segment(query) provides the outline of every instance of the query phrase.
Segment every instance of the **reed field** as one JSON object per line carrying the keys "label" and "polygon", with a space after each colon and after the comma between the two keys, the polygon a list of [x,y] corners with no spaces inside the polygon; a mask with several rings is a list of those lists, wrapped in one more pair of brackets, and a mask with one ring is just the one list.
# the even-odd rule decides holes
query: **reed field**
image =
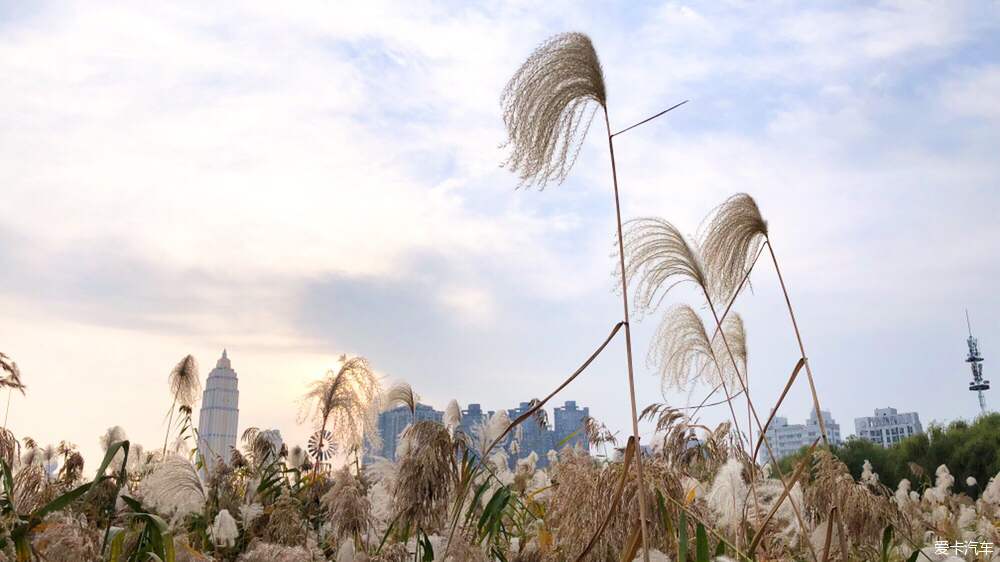
{"label": "reed field", "polygon": [[[765,217],[750,193],[736,193],[709,210],[697,236],[681,232],[665,217],[621,217],[620,200],[629,196],[615,169],[615,138],[637,126],[651,126],[670,109],[623,130],[612,131],[602,65],[588,36],[567,32],[549,39],[531,53],[500,95],[508,133],[506,166],[522,188],[555,188],[569,176],[591,125],[607,135],[611,166],[608,177],[608,211],[617,217],[616,254],[610,263],[622,298],[622,317],[602,334],[590,335],[598,346],[558,388],[535,388],[530,410],[512,421],[505,410],[465,432],[457,400],[448,405],[442,422],[419,420],[403,430],[394,460],[367,456],[379,440],[375,423],[378,412],[401,406],[415,412],[418,391],[402,380],[384,386],[365,357],[345,357],[301,393],[300,421],[311,426],[346,462],[340,467],[297,446],[276,448],[263,427],[244,430],[237,448],[217,458],[205,472],[192,414],[201,386],[196,361],[189,355],[168,371],[162,409],[169,416],[162,447],[146,451],[114,426],[102,439],[105,457],[85,461],[71,443],[43,447],[27,436],[0,430],[0,560],[106,561],[482,561],[808,561],[1000,560],[1000,475],[996,465],[997,441],[979,443],[983,463],[953,474],[945,464],[930,465],[934,444],[952,435],[940,428],[922,437],[925,451],[898,445],[892,451],[914,451],[905,472],[894,468],[889,479],[866,461],[858,475],[839,448],[827,442],[822,416],[818,416],[822,436],[796,456],[770,465],[761,459],[775,457],[762,433],[794,385],[809,387],[812,409],[823,411],[815,382],[824,372],[808,363],[808,334],[800,334]],[[631,436],[618,440],[598,419],[585,419],[586,438],[598,456],[567,445],[549,452],[545,468],[534,453],[521,455],[524,426],[546,423],[545,406],[611,346],[625,346],[627,360],[613,384],[629,389],[630,403],[611,405],[631,412]],[[746,333],[737,305],[752,273],[777,276],[797,344],[784,392],[776,403],[755,403],[748,373]],[[658,323],[647,361],[657,370],[664,390],[682,396],[697,384],[715,390],[704,401],[675,405],[635,394],[630,315],[654,318]],[[26,392],[15,359],[0,354],[3,387]],[[714,428],[697,423],[699,407],[727,408],[732,418]],[[698,303],[672,300],[671,289],[682,282],[697,289]],[[639,421],[655,425],[655,438],[639,444]],[[1000,428],[1000,417],[981,417],[976,426]]]}

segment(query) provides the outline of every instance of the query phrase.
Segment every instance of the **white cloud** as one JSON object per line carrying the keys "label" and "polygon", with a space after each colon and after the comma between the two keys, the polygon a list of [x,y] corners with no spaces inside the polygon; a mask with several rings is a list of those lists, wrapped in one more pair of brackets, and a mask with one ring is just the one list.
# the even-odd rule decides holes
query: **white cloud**
{"label": "white cloud", "polygon": [[[389,376],[411,378],[423,395],[512,405],[572,372],[618,319],[620,302],[610,293],[614,224],[606,143],[598,121],[567,183],[540,193],[514,191],[515,179],[499,166],[504,132],[497,98],[507,79],[538,42],[559,31],[581,29],[592,34],[607,76],[612,124],[619,129],[687,98],[691,104],[615,139],[624,216],[661,214],[693,234],[705,213],[735,191],[750,191],[761,204],[807,333],[835,415],[843,424],[868,411],[844,397],[867,365],[842,351],[877,340],[906,321],[906,337],[921,341],[887,380],[918,370],[927,339],[950,337],[936,325],[965,297],[987,312],[998,307],[987,281],[997,272],[996,134],[969,121],[995,121],[996,54],[987,49],[998,19],[968,3],[909,2],[856,6],[745,2],[620,6],[612,11],[563,3],[484,6],[372,2],[345,7],[319,2],[297,9],[259,1],[209,9],[197,3],[145,6],[49,4],[7,21],[0,42],[0,70],[7,86],[0,95],[0,236],[11,243],[0,258],[3,349],[25,363],[30,389],[16,431],[55,441],[61,424],[37,405],[71,412],[72,400],[55,398],[66,361],[107,377],[100,386],[135,380],[152,389],[178,357],[194,351],[209,361],[228,345],[242,379],[246,413],[286,408],[334,352],[371,353]],[[796,354],[773,275],[763,270],[743,303],[762,400],[779,391]],[[607,380],[621,380],[620,345],[572,390],[612,427],[626,427],[625,394],[608,399]],[[140,441],[155,432],[136,412],[125,408],[120,420]],[[655,323],[650,318],[635,334],[636,357],[641,359]],[[73,440],[95,439],[111,421],[93,420]],[[656,381],[642,372],[640,400],[657,400]],[[878,366],[891,363],[875,345],[863,348]],[[266,417],[254,425],[289,424],[288,417]],[[287,441],[309,433],[281,426]],[[928,413],[955,415],[925,399]]]}

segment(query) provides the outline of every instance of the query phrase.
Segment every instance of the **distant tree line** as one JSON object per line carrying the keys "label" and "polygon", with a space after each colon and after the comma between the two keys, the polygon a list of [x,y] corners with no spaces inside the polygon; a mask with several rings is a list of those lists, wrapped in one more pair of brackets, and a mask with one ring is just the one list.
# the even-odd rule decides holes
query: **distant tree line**
{"label": "distant tree line", "polygon": [[[860,478],[865,460],[869,461],[881,482],[893,490],[903,478],[910,480],[914,490],[920,490],[925,486],[932,486],[936,468],[944,463],[956,479],[953,491],[977,498],[990,479],[1000,471],[1000,412],[978,417],[972,424],[962,420],[945,425],[932,423],[925,433],[913,435],[885,448],[867,440],[852,436],[840,445],[832,446],[832,451],[849,469],[855,479]],[[778,463],[783,473],[790,474],[809,448],[804,446],[799,452],[780,459]],[[971,475],[977,482],[970,487],[966,480]]]}

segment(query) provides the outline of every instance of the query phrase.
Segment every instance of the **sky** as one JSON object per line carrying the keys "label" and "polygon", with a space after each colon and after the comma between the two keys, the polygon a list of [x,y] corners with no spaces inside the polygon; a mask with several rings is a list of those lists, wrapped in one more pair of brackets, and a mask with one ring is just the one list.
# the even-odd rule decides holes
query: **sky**
{"label": "sky", "polygon": [[[404,378],[427,404],[443,409],[450,399],[498,410],[548,394],[589,357],[623,315],[614,280],[615,217],[606,134],[596,119],[565,182],[542,190],[517,190],[517,177],[504,168],[506,134],[498,97],[509,79],[537,45],[555,34],[576,30],[590,35],[604,69],[611,126],[617,131],[686,99],[687,105],[615,138],[623,217],[661,216],[692,236],[713,207],[739,191],[751,194],[760,205],[791,298],[822,403],[848,436],[857,418],[887,405],[942,424],[979,413],[966,358],[967,309],[990,376],[1000,351],[1000,222],[1000,4],[974,1],[823,2],[741,1],[707,2],[358,2],[122,3],[0,0],[0,349],[18,363],[28,389],[10,397],[7,428],[44,444],[75,443],[94,469],[100,460],[99,437],[114,424],[149,450],[161,445],[172,400],[166,378],[181,357],[195,355],[203,381],[225,348],[240,379],[240,427],[277,428],[289,444],[305,444],[314,427],[297,423],[300,396],[344,354],[366,356],[386,385]],[[800,354],[773,266],[762,261],[735,307],[747,327],[750,389],[761,417],[774,405]],[[622,335],[550,405],[573,399],[622,438],[631,431],[625,348]],[[645,360],[664,307],[632,322],[637,402],[684,406],[705,396],[706,388],[662,394],[658,371]],[[813,404],[803,377],[778,413],[802,424]],[[696,290],[684,284],[666,298],[707,312]],[[730,417],[727,408],[701,411],[698,421],[713,426]],[[639,428],[647,444],[654,430],[647,422]]]}

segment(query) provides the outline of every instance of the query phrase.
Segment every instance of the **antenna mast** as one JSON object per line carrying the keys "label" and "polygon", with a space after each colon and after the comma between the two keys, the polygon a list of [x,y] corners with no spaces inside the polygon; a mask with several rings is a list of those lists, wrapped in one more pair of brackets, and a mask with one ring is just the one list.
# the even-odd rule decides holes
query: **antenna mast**
{"label": "antenna mast", "polygon": [[969,318],[968,312],[966,309],[967,323],[969,330],[969,337],[967,341],[969,349],[969,353],[966,362],[970,364],[973,376],[973,382],[969,382],[969,391],[977,391],[982,414],[987,414],[985,398],[983,391],[990,389],[990,381],[982,379],[982,363],[984,360],[980,354],[978,347],[978,340],[972,336],[971,325]]}

